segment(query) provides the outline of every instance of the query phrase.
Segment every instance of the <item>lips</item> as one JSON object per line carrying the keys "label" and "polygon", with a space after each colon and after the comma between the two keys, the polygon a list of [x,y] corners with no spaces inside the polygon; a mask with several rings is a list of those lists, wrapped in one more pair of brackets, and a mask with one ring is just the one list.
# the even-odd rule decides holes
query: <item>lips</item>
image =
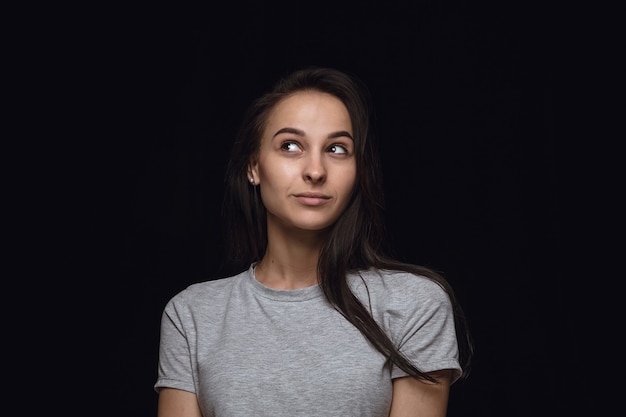
{"label": "lips", "polygon": [[308,206],[318,206],[326,203],[326,202],[330,201],[331,197],[327,195],[320,193],[308,192],[296,194],[293,196],[301,203]]}

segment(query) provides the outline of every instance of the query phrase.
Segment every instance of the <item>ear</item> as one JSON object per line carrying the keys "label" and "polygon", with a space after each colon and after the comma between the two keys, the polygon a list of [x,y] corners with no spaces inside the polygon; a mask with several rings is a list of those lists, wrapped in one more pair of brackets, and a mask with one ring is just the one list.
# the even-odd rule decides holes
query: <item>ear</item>
{"label": "ear", "polygon": [[248,179],[253,185],[257,185],[259,183],[258,166],[258,161],[251,159],[249,163],[247,172],[248,178]]}

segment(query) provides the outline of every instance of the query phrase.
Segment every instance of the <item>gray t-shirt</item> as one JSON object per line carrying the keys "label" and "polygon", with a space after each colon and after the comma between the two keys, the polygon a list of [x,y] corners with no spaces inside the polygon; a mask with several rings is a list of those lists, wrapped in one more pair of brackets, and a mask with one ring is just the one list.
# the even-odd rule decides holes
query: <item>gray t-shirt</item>
{"label": "gray t-shirt", "polygon": [[[253,266],[233,277],[193,284],[173,297],[166,306],[162,317],[158,375],[154,388],[170,387],[196,393],[203,416],[256,417],[340,416],[377,417],[389,415],[392,394],[392,379],[407,374],[397,368],[390,369],[384,358],[361,333],[327,302],[319,286],[293,290],[278,290],[267,287],[255,280]],[[370,270],[347,276],[352,289],[399,348],[424,372],[453,368],[455,381],[460,375],[457,343],[450,300],[439,285],[425,278],[407,273]]]}

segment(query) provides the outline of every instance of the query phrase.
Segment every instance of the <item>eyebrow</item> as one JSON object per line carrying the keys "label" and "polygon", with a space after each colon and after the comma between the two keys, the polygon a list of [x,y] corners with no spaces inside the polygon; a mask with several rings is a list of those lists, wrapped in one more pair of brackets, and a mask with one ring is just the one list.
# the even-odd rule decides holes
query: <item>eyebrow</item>
{"label": "eyebrow", "polygon": [[[274,138],[278,135],[283,133],[287,133],[294,134],[298,136],[305,136],[305,132],[299,129],[286,127],[277,131],[273,136]],[[341,137],[347,137],[354,141],[352,136],[349,132],[345,131],[338,131],[330,133],[327,137],[329,139]]]}

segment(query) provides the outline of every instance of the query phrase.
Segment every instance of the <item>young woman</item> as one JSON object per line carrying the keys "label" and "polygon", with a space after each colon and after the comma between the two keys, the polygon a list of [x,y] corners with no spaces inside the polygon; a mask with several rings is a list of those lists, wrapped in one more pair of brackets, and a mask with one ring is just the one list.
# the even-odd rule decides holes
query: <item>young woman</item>
{"label": "young woman", "polygon": [[260,416],[360,416],[446,416],[450,385],[467,374],[472,347],[462,312],[448,283],[438,274],[426,268],[398,261],[387,255],[385,229],[382,218],[383,198],[368,90],[355,77],[330,68],[306,68],[282,78],[271,91],[254,101],[245,116],[227,170],[227,186],[224,210],[230,272],[227,277],[194,284],[173,297],[165,307],[162,319],[158,378],[154,388],[159,392],[159,417]]}

